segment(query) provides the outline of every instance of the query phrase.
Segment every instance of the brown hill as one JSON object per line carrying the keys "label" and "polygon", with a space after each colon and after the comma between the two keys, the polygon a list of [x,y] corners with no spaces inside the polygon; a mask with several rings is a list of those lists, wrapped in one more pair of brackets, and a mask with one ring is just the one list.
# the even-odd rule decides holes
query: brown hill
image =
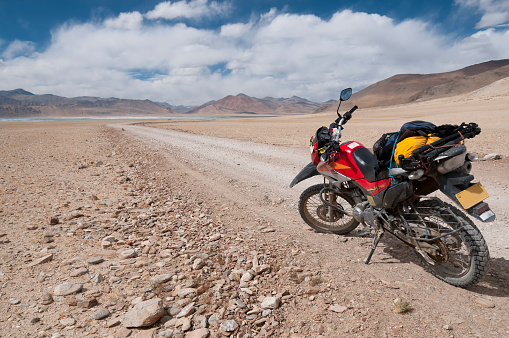
{"label": "brown hill", "polygon": [[177,113],[166,106],[147,100],[131,100],[112,98],[82,97],[70,98],[62,97],[49,94],[41,95],[36,95],[21,89],[7,91],[0,91],[0,117],[6,118],[29,117],[90,117],[139,116],[160,116],[162,117],[174,115]]}
{"label": "brown hill", "polygon": [[[345,102],[343,108],[347,109],[355,104],[363,108],[389,106],[414,102],[454,96],[461,94],[468,93],[486,86],[498,80],[505,78],[509,76],[509,59],[504,60],[491,61],[471,66],[455,71],[445,73],[429,74],[404,74],[396,75],[376,83],[354,94],[349,102]],[[337,102],[336,102],[318,110],[317,112],[337,110]]]}
{"label": "brown hill", "polygon": [[244,94],[239,94],[235,96],[229,95],[219,100],[210,102],[191,111],[189,113],[196,115],[226,115],[249,114],[287,115],[294,114],[308,114],[327,104],[325,103],[318,103],[294,96],[290,98],[273,98],[269,97],[261,99],[250,97]]}

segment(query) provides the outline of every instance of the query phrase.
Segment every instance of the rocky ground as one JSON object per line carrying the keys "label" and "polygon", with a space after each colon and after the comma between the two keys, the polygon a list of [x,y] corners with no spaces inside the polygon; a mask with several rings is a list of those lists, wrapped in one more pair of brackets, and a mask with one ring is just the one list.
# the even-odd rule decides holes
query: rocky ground
{"label": "rocky ground", "polygon": [[201,171],[200,159],[183,160],[181,150],[152,141],[143,142],[127,129],[90,123],[1,123],[0,131],[0,335],[16,337],[267,337],[414,336],[418,337],[505,336],[509,334],[507,311],[509,264],[501,255],[495,257],[488,275],[482,283],[468,290],[451,287],[427,274],[408,249],[389,238],[381,245],[371,265],[363,265],[370,241],[359,230],[347,237],[319,234],[310,231],[299,218],[295,204],[273,191],[260,192],[263,182],[251,183]]}

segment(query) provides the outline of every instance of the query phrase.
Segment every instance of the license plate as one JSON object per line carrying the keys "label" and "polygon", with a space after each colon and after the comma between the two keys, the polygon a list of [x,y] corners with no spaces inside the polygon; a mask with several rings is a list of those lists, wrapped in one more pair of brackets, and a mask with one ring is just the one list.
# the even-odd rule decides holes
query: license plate
{"label": "license plate", "polygon": [[489,197],[488,193],[480,183],[477,183],[472,186],[456,194],[456,197],[464,209],[468,209],[472,207],[478,203]]}

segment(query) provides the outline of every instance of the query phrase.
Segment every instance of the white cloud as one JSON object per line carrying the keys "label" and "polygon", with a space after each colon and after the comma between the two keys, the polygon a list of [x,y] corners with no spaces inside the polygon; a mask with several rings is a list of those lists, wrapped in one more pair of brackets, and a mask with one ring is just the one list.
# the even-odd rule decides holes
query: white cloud
{"label": "white cloud", "polygon": [[[66,96],[92,95],[96,96],[149,99],[177,104],[201,104],[209,100],[241,92],[254,96],[288,97],[296,95],[317,101],[324,101],[336,97],[339,89],[348,86],[358,89],[398,73],[429,73],[447,71],[492,59],[508,58],[509,52],[509,30],[488,29],[456,42],[449,37],[438,33],[429,23],[417,20],[395,22],[390,17],[347,10],[334,14],[328,21],[313,15],[285,14],[272,10],[249,23],[231,22],[215,30],[197,28],[184,24],[165,21],[143,21],[139,12],[122,13],[117,17],[99,23],[69,24],[61,27],[53,32],[51,45],[44,51],[33,53],[33,44],[23,42],[11,43],[2,54],[7,59],[0,67],[1,89],[23,88],[36,93],[50,93]],[[191,3],[212,6],[206,1],[179,2],[189,7]]]}
{"label": "white cloud", "polygon": [[456,4],[466,7],[472,7],[476,8],[479,12],[483,14],[481,20],[477,23],[476,28],[480,29],[490,27],[506,24],[509,22],[509,1],[505,0],[455,0]]}
{"label": "white cloud", "polygon": [[[33,42],[27,41],[14,40],[14,41],[9,44],[6,48],[2,54],[3,57],[7,59],[11,59],[16,57],[25,56],[29,56],[33,53],[35,49],[35,45]],[[2,42],[1,39],[0,42]]]}
{"label": "white cloud", "polygon": [[195,0],[187,1],[184,0],[176,2],[171,2],[171,1],[160,3],[152,10],[145,14],[148,19],[166,19],[170,20],[178,18],[197,18],[205,16],[210,16],[224,12],[226,9],[225,5],[220,4],[216,2],[208,2],[208,0]]}
{"label": "white cloud", "polygon": [[143,15],[138,12],[130,12],[128,13],[121,13],[117,18],[113,18],[105,20],[104,24],[106,28],[128,29],[140,29],[143,21]]}
{"label": "white cloud", "polygon": [[234,23],[236,24],[231,24],[223,25],[221,28],[220,32],[220,36],[224,37],[239,38],[240,38],[246,35],[252,27],[251,23],[247,24],[239,23]]}

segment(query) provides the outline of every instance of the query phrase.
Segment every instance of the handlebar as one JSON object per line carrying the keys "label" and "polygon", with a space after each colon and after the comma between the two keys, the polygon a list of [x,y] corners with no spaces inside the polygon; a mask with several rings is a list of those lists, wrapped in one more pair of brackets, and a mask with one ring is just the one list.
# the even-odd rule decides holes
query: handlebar
{"label": "handlebar", "polygon": [[343,115],[344,122],[342,123],[344,124],[349,120],[350,120],[354,111],[358,109],[358,107],[356,104],[355,106],[350,109],[352,110],[350,110]]}
{"label": "handlebar", "polygon": [[333,138],[332,140],[337,142],[339,139],[341,135],[341,131],[343,128],[342,126],[347,123],[347,121],[351,119],[353,112],[358,109],[358,105],[355,105],[341,117],[338,112],[338,117],[334,122],[330,124],[329,129],[332,131],[336,130],[333,134]]}

